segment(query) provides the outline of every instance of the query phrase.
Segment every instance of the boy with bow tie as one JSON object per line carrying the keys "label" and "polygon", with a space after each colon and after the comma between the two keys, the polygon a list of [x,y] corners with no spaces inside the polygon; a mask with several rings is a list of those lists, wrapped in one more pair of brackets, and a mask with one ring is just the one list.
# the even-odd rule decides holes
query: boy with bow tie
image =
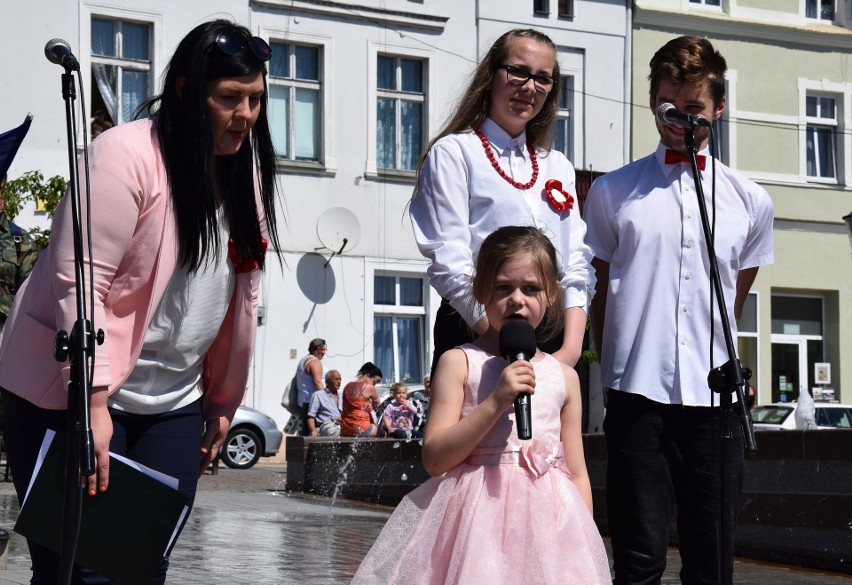
{"label": "boy with bow tie", "polygon": [[[690,35],[673,39],[656,52],[650,63],[650,107],[652,114],[664,104],[673,104],[680,119],[698,121],[691,130],[684,122],[667,123],[661,114],[655,123],[661,140],[655,153],[599,178],[591,188],[586,203],[587,241],[594,253],[598,288],[591,307],[592,329],[607,395],[605,429],[608,453],[607,497],[616,583],[658,583],[664,571],[671,511],[676,503],[682,583],[730,583],[732,578],[733,537],[738,497],[742,489],[743,439],[741,426],[732,423],[731,456],[727,477],[720,477],[719,398],[708,388],[707,373],[729,360],[716,303],[711,297],[710,267],[691,165],[686,160],[685,134],[693,131],[698,157],[699,176],[707,202],[721,281],[734,339],[737,321],[759,266],[773,263],[773,204],[766,190],[709,156],[710,122],[720,119],[725,106],[725,60],[707,40]],[[721,486],[727,490],[725,512],[720,512]]]}

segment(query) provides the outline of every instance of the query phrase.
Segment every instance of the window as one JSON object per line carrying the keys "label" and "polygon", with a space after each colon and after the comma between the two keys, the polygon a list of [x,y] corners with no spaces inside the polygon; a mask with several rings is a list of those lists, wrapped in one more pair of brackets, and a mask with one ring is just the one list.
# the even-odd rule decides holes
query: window
{"label": "window", "polygon": [[823,427],[829,427],[849,429],[852,428],[852,409],[840,407],[825,407],[816,408],[815,415],[815,421],[818,426]]}
{"label": "window", "polygon": [[[757,404],[760,391],[758,384],[759,376],[758,367],[759,363],[758,356],[757,303],[757,293],[751,291],[747,296],[740,318],[737,324],[738,335],[737,342],[737,354],[743,367],[749,368],[751,372],[750,384],[755,387],[756,394],[755,400]],[[749,389],[747,384],[744,391]]]}
{"label": "window", "polygon": [[316,46],[272,42],[271,46],[273,51],[269,69],[269,110],[272,139],[277,156],[292,161],[320,161],[321,76],[320,51]]}
{"label": "window", "polygon": [[835,0],[806,0],[806,18],[812,19],[823,20],[833,22],[835,14]]}
{"label": "window", "polygon": [[149,24],[94,16],[91,21],[92,89],[92,114],[101,124],[112,125],[127,122],[133,119],[134,112],[151,93],[151,28]]}
{"label": "window", "polygon": [[533,10],[534,14],[542,15],[546,15],[550,13],[549,4],[549,0],[533,0]]}
{"label": "window", "polygon": [[424,61],[415,59],[382,55],[377,56],[377,96],[376,163],[378,169],[412,171],[416,169],[423,146],[425,93],[424,72]]}
{"label": "window", "polygon": [[399,275],[375,274],[374,279],[374,362],[383,372],[386,380],[393,382],[421,382],[426,373],[424,366],[425,285],[423,278]]}
{"label": "window", "polygon": [[838,120],[836,102],[835,97],[812,95],[806,95],[806,113],[807,125],[806,134],[807,176],[828,179],[836,179],[837,175],[836,163],[837,159],[837,138]]}
{"label": "window", "polygon": [[574,0],[558,0],[558,16],[565,18],[574,18]]}
{"label": "window", "polygon": [[561,151],[569,160],[574,161],[573,143],[574,123],[574,76],[561,76],[559,83],[556,89],[559,93],[559,108],[557,113],[555,146],[556,150]]}
{"label": "window", "polygon": [[720,6],[721,4],[721,0],[689,0],[690,2],[691,3],[704,5],[709,6]]}

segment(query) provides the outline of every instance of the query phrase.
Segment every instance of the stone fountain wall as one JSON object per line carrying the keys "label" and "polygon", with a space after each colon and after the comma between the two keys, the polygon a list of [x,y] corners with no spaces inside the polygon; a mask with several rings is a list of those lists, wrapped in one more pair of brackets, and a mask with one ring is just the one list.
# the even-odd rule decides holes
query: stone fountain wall
{"label": "stone fountain wall", "polygon": [[[758,453],[747,456],[743,500],[737,527],[736,554],[743,557],[852,573],[852,430],[820,430],[816,431],[770,431],[757,433]],[[286,442],[287,490],[389,505],[395,505],[406,494],[428,478],[420,462],[420,441],[352,438],[331,439],[288,436]],[[606,451],[603,434],[584,435],[586,457],[593,491],[595,519],[603,535],[607,535],[606,503],[605,499]],[[671,532],[672,545],[678,541],[674,525]]]}

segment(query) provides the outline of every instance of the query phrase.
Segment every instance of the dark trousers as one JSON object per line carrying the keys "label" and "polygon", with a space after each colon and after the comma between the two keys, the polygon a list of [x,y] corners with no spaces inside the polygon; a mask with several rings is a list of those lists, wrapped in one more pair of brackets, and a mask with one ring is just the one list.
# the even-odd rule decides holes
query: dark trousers
{"label": "dark trousers", "polygon": [[[431,369],[431,376],[433,377],[440,357],[444,352],[460,345],[474,341],[477,337],[446,299],[443,298],[436,314],[433,332],[434,351]],[[547,353],[552,353],[560,348],[562,344],[563,331],[561,330],[551,339],[538,344],[539,349]]]}
{"label": "dark trousers", "polygon": [[[198,401],[175,411],[154,415],[136,415],[110,409],[114,428],[109,450],[179,479],[179,488],[194,496],[196,490],[203,428],[202,401]],[[46,429],[52,429],[64,434],[66,427],[66,412],[43,409],[3,389],[3,398],[6,411],[4,434],[9,462],[19,502],[23,500]],[[59,574],[59,554],[28,540],[33,572],[31,585],[56,585]],[[111,585],[112,581],[76,564],[72,576],[73,585]],[[164,584],[169,560],[164,560],[154,584]]]}
{"label": "dark trousers", "polygon": [[300,416],[301,424],[301,429],[300,434],[303,436],[310,436],[310,430],[307,422],[309,410],[309,403],[305,403],[300,406],[301,410]]}
{"label": "dark trousers", "polygon": [[608,455],[607,482],[608,521],[613,551],[615,585],[659,584],[665,568],[669,529],[674,505],[677,510],[678,543],[682,561],[681,582],[685,585],[731,583],[733,570],[733,537],[743,478],[744,448],[742,430],[735,418],[731,424],[732,438],[727,449],[730,456],[728,473],[721,483],[726,488],[726,529],[724,550],[720,551],[722,515],[720,508],[721,445],[718,408],[659,404],[642,396],[609,389],[604,427]]}

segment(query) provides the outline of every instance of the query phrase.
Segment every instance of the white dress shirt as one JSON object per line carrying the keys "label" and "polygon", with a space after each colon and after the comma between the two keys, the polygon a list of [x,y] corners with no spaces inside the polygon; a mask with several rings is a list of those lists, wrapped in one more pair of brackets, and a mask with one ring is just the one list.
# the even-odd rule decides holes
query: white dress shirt
{"label": "white dress shirt", "polygon": [[[719,396],[711,396],[706,377],[711,369],[710,351],[711,311],[714,325],[713,368],[729,361],[716,300],[711,299],[710,270],[696,192],[689,163],[664,164],[666,147],[661,144],[653,154],[597,179],[589,192],[584,213],[588,228],[587,240],[597,257],[610,264],[601,361],[603,386],[642,395],[660,403],[693,406],[719,405]],[[766,190],[716,161],[715,245],[725,302],[735,343],[737,330],[733,314],[738,271],[773,263],[773,204]],[[713,228],[712,161],[708,158],[702,181],[710,224]]]}
{"label": "white dress shirt", "polygon": [[[580,215],[576,193],[574,168],[562,153],[552,150],[537,149],[539,173],[536,183],[525,191],[511,185],[493,169],[479,137],[471,131],[444,136],[432,146],[420,172],[418,190],[409,207],[415,238],[422,254],[433,262],[428,270],[431,284],[442,297],[447,299],[469,325],[473,326],[484,314],[484,310],[469,297],[475,259],[481,242],[497,228],[512,225],[535,225],[551,238],[561,262],[562,280],[566,308],[579,307],[587,310],[595,282],[591,250],[583,241],[586,229]],[[506,174],[522,184],[532,180],[532,166],[527,150],[525,133],[513,138],[491,119],[487,119],[480,128],[490,143],[496,159]],[[571,211],[557,212],[550,207],[544,187],[549,179],[558,179],[575,200]]]}

